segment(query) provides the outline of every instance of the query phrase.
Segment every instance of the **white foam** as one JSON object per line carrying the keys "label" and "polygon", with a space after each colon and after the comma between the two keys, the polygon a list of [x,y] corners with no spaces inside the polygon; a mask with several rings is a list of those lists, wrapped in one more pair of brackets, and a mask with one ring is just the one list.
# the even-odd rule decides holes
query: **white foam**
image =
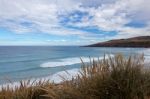
{"label": "white foam", "polygon": [[[40,67],[45,67],[43,68],[48,67],[56,67],[63,66],[76,64],[81,63],[81,62],[80,58],[68,58],[64,59],[61,59],[61,60],[57,62],[58,61],[54,62],[47,62],[40,65]],[[83,57],[82,56],[82,60],[85,62],[89,62],[89,58]]]}
{"label": "white foam", "polygon": [[144,62],[147,63],[145,64],[150,63],[150,56],[144,56],[145,60],[144,58]]}
{"label": "white foam", "polygon": [[55,83],[59,83],[64,81],[62,80],[70,80],[75,77],[79,74],[79,69],[70,69],[72,70],[62,71],[57,73],[49,77],[46,77],[50,79],[50,81],[54,82]]}
{"label": "white foam", "polygon": [[[65,80],[70,80],[75,77],[76,77],[77,74],[79,74],[79,69],[72,69],[70,70],[57,72],[56,74],[51,75],[47,77],[39,78],[32,78],[26,87],[35,86],[37,82],[38,83],[40,80],[41,82],[48,81],[49,79],[50,82],[59,83],[64,81]],[[19,82],[15,82],[11,83],[8,83],[0,85],[0,90],[3,88],[7,88],[9,85],[9,88],[14,89],[19,87],[20,85],[21,87],[21,83]],[[29,81],[27,80],[23,80],[23,82],[27,83]]]}
{"label": "white foam", "polygon": [[[87,57],[80,57],[82,58],[80,59],[79,57],[72,57],[74,58],[70,58],[60,59],[60,61],[52,62],[47,62],[40,65],[40,67],[44,68],[53,67],[58,67],[63,66],[76,64],[81,63],[81,60],[82,59],[83,62],[90,62],[90,58],[95,60],[102,59],[104,58],[102,57],[89,57],[91,58]],[[108,58],[108,55],[106,55],[106,58]],[[115,55],[110,55],[112,57]]]}
{"label": "white foam", "polygon": [[144,61],[146,64],[150,63],[150,49],[145,49],[141,51],[139,51],[139,53],[144,54],[144,59],[145,57]]}
{"label": "white foam", "polygon": [[143,54],[144,52],[144,55],[148,56],[149,54],[150,56],[150,48],[146,49],[148,48],[144,49],[138,52]]}
{"label": "white foam", "polygon": [[[30,87],[31,85],[33,86],[40,81],[45,81],[49,80],[50,82],[59,83],[64,81],[62,80],[70,80],[75,77],[79,74],[80,69],[75,68],[75,69],[68,70],[64,71],[61,71],[49,76],[40,78],[32,78],[30,81],[30,83],[28,83],[27,87]],[[65,58],[67,59],[62,59],[62,62],[58,63],[60,62],[56,63],[58,62],[48,62],[45,66],[44,64],[40,67],[53,67],[66,65],[70,65],[78,63],[82,63],[81,62],[80,58]],[[21,85],[20,82],[15,82],[11,83],[8,83],[0,85],[0,90],[3,88],[1,87],[6,88],[7,88],[8,85],[9,87],[10,88],[15,89],[15,88],[20,86]],[[90,60],[90,58],[88,57],[82,57],[82,60],[85,62],[89,62]],[[96,57],[91,57],[91,59],[97,60],[99,59],[103,59],[103,57],[95,58]],[[29,81],[27,80],[23,80],[23,82],[27,83]],[[113,55],[111,55],[109,56],[113,57]],[[107,57],[105,58],[108,58],[108,54]],[[34,81],[34,85],[33,83]],[[51,64],[52,63],[54,64]]]}

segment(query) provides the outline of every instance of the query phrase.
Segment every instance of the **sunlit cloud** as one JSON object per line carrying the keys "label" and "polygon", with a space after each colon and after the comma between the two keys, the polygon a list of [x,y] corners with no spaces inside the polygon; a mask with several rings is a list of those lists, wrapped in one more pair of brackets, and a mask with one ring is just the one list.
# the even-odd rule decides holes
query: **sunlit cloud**
{"label": "sunlit cloud", "polygon": [[[29,0],[31,1],[25,0],[15,0],[11,1],[5,0],[0,0],[0,29],[6,30],[13,34],[17,34],[22,35],[26,34],[29,35],[34,33],[34,36],[37,36],[39,34],[44,35],[48,34],[52,42],[56,41],[52,39],[54,35],[55,36],[59,36],[60,42],[64,42],[66,44],[74,44],[80,41],[80,44],[87,44],[93,42],[101,41],[110,39],[115,38],[133,37],[135,36],[150,35],[150,1],[146,0]],[[73,38],[77,37],[68,43],[66,38]],[[0,36],[5,36],[1,34],[4,31],[0,31]],[[40,42],[47,42],[46,40]],[[26,42],[28,41],[24,41],[24,43]]]}

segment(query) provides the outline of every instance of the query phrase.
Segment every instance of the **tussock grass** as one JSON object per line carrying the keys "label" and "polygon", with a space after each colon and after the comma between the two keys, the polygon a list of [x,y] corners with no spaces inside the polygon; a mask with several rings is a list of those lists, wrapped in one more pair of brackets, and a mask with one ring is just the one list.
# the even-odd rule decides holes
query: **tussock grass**
{"label": "tussock grass", "polygon": [[91,59],[90,63],[86,63],[82,62],[82,67],[80,72],[76,77],[69,81],[63,80],[65,81],[59,84],[50,83],[49,81],[41,81],[34,83],[34,86],[27,87],[30,81],[26,82],[21,82],[20,86],[15,88],[15,90],[13,90],[8,86],[7,88],[3,88],[0,92],[0,99],[150,99],[150,72],[149,68],[145,68],[144,65],[144,59],[143,55],[139,56],[131,56],[127,58],[120,54],[118,54],[113,57],[109,57],[107,60],[104,55],[104,59],[96,61]]}

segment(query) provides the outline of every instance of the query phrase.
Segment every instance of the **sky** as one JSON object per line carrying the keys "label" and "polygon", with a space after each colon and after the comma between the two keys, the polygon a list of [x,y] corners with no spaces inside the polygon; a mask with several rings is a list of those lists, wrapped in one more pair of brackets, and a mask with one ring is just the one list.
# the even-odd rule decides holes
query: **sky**
{"label": "sky", "polygon": [[140,36],[150,36],[150,0],[0,0],[0,45],[86,45],[109,40],[114,39],[126,38]]}

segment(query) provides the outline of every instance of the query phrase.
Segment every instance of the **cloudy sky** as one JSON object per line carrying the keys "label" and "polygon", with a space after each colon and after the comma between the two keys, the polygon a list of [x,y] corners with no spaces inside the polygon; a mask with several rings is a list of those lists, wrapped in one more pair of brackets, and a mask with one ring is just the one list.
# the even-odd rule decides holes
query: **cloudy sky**
{"label": "cloudy sky", "polygon": [[150,35],[150,0],[0,0],[0,45],[84,45],[116,38],[125,38],[139,36]]}

